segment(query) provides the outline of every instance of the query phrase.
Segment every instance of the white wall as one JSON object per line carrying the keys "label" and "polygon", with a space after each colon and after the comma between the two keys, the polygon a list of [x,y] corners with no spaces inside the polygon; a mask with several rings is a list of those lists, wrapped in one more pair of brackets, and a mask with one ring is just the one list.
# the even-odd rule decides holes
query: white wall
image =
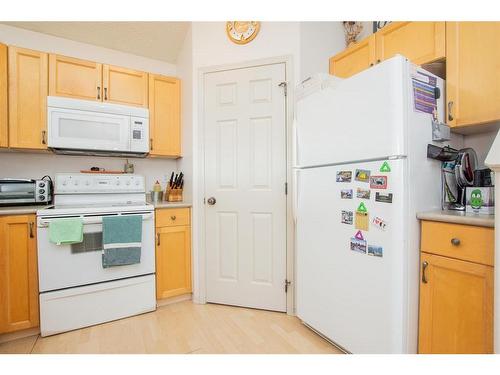
{"label": "white wall", "polygon": [[472,134],[464,136],[464,147],[469,147],[473,148],[476,152],[478,157],[478,168],[485,168],[484,162],[489,151],[497,134],[497,130],[494,131],[476,134]]}
{"label": "white wall", "polygon": [[[176,75],[176,66],[165,62],[134,55],[114,50],[73,41],[27,30],[0,24],[0,42],[10,45],[42,51],[50,52],[83,59],[116,65],[149,72],[167,75]],[[46,174],[53,178],[55,172],[75,172],[95,166],[111,169],[122,170],[125,159],[108,157],[83,157],[56,155],[49,153],[5,152],[0,149],[0,177],[15,177],[38,178]],[[165,186],[165,176],[169,176],[171,172],[177,170],[177,161],[169,159],[140,159],[132,158],[128,160],[135,165],[135,172],[146,176],[146,186],[149,191],[157,178]]]}

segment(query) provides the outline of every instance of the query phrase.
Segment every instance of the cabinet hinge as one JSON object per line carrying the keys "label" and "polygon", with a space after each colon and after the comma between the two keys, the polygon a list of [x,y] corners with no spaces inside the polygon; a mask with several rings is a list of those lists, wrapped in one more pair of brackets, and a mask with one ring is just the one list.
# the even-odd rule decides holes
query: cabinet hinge
{"label": "cabinet hinge", "polygon": [[284,96],[287,96],[287,83],[288,82],[284,81],[278,84],[280,85],[277,86],[282,87],[283,87],[284,91]]}
{"label": "cabinet hinge", "polygon": [[288,184],[286,181],[284,185],[285,185],[285,195],[289,194],[288,193]]}
{"label": "cabinet hinge", "polygon": [[285,280],[285,286],[284,284],[285,293],[289,292],[288,291],[288,289],[291,283],[292,282],[286,279]]}

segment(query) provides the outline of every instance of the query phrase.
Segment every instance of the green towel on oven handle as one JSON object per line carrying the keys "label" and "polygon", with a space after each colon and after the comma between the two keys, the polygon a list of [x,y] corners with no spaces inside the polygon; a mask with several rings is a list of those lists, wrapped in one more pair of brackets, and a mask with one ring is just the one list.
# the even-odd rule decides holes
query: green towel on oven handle
{"label": "green towel on oven handle", "polygon": [[102,264],[103,268],[135,264],[140,263],[141,254],[142,232],[142,215],[121,215],[117,216],[103,216],[103,245]]}
{"label": "green towel on oven handle", "polygon": [[83,240],[83,220],[80,218],[63,218],[59,219],[54,219],[49,222],[49,240],[54,243],[58,245],[67,245],[77,243],[81,243]]}

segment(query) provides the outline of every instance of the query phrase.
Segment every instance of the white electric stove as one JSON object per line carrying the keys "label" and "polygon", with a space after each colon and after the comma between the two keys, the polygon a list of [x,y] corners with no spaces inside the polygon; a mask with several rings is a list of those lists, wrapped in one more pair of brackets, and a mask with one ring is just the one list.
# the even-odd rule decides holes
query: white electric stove
{"label": "white electric stove", "polygon": [[[40,317],[41,335],[46,336],[155,310],[156,306],[155,289],[154,207],[146,202],[145,185],[144,176],[127,174],[61,174],[56,175],[54,187],[54,207],[37,211],[38,259],[40,304]],[[142,215],[142,232],[141,261],[137,264],[106,268],[102,268],[102,217],[117,215]],[[51,221],[71,217],[81,217],[84,224],[83,242],[71,245],[57,245],[49,241],[49,226]]]}

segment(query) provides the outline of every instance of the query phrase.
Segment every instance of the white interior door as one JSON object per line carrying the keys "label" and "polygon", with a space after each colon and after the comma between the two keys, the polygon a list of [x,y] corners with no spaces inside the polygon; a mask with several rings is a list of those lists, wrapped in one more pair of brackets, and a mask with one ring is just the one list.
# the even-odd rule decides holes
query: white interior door
{"label": "white interior door", "polygon": [[285,95],[280,83],[286,80],[284,63],[209,73],[205,75],[205,172],[207,283],[207,302],[211,302],[280,311],[286,311],[286,297],[284,287],[286,272],[286,198],[285,194],[286,164]]}

